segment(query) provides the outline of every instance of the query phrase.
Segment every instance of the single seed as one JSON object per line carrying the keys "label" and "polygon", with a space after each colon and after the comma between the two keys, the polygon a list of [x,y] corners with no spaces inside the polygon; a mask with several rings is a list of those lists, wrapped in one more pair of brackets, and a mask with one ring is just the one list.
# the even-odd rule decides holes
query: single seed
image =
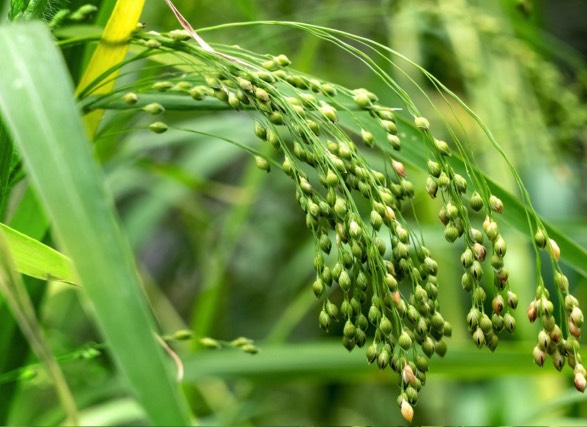
{"label": "single seed", "polygon": [[163,122],[159,121],[150,124],[148,128],[153,132],[159,134],[166,132],[168,129],[168,125]]}

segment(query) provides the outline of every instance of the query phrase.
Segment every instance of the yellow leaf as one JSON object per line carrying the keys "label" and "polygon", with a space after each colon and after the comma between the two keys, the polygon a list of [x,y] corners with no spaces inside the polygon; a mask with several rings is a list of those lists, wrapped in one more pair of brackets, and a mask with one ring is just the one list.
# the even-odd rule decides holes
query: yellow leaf
{"label": "yellow leaf", "polygon": [[[144,5],[144,0],[118,0],[109,19],[101,40],[88,65],[76,90],[77,95],[85,89],[101,75],[117,64],[124,60],[129,48],[129,40],[132,33],[136,28]],[[104,110],[95,110],[84,117],[87,132],[91,139],[96,131],[103,115]],[[95,89],[92,94],[108,93],[113,89],[118,70],[109,76],[109,82]]]}

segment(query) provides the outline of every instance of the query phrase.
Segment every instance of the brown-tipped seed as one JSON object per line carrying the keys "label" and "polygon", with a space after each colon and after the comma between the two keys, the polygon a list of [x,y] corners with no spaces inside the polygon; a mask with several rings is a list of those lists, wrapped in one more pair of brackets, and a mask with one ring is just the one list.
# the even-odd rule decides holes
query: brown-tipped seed
{"label": "brown-tipped seed", "polygon": [[482,262],[485,260],[487,251],[486,252],[486,248],[482,245],[478,243],[474,243],[473,248],[473,254],[476,260],[480,261],[478,262]]}
{"label": "brown-tipped seed", "polygon": [[404,419],[409,422],[412,422],[413,417],[414,413],[413,407],[405,400],[402,399],[400,406],[400,411]]}
{"label": "brown-tipped seed", "polygon": [[511,291],[508,291],[507,294],[507,302],[509,307],[513,309],[516,309],[518,304],[518,295]]}
{"label": "brown-tipped seed", "polygon": [[500,236],[502,235],[498,235],[493,245],[494,252],[499,256],[502,257],[506,256],[505,255],[507,250],[507,246],[505,240]]}
{"label": "brown-tipped seed", "polygon": [[377,364],[379,368],[383,370],[389,363],[391,357],[389,351],[388,351],[384,348],[379,354],[377,358]]}
{"label": "brown-tipped seed", "polygon": [[530,322],[532,323],[536,320],[538,315],[536,305],[536,300],[533,300],[529,305],[527,312],[527,315]]}
{"label": "brown-tipped seed", "polygon": [[501,213],[503,210],[503,204],[501,200],[497,197],[493,195],[491,195],[489,199],[489,204],[491,209],[497,213]]}
{"label": "brown-tipped seed", "polygon": [[508,332],[513,333],[515,329],[516,323],[515,319],[514,318],[510,313],[506,313],[504,316],[505,327]]}
{"label": "brown-tipped seed", "polygon": [[499,315],[503,309],[504,305],[504,301],[502,296],[498,294],[492,301],[492,304],[493,312]]}
{"label": "brown-tipped seed", "polygon": [[565,362],[565,358],[562,355],[558,350],[555,350],[555,351],[551,356],[553,363],[553,364],[558,371],[561,371],[564,366]]}
{"label": "brown-tipped seed", "polygon": [[478,327],[473,334],[472,338],[478,348],[482,348],[485,343],[485,336],[483,332],[480,327]]}
{"label": "brown-tipped seed", "polygon": [[534,361],[539,367],[543,367],[546,357],[546,353],[539,348],[538,346],[535,346],[533,350],[533,355]]}

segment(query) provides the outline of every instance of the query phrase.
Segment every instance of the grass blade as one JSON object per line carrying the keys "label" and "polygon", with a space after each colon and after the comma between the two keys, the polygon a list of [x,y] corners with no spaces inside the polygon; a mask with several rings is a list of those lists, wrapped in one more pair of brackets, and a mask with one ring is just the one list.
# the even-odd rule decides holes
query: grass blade
{"label": "grass blade", "polygon": [[35,314],[35,310],[20,278],[15,271],[9,247],[4,237],[4,233],[0,230],[0,289],[13,312],[21,329],[26,337],[32,350],[43,363],[46,370],[54,385],[65,412],[68,418],[67,422],[74,425],[78,423],[77,408],[71,392],[63,374],[47,342],[43,336],[42,331]]}
{"label": "grass blade", "polygon": [[29,177],[53,225],[55,237],[74,263],[84,288],[94,308],[96,319],[108,343],[117,366],[126,376],[139,402],[154,425],[185,425],[190,423],[187,407],[173,378],[172,366],[153,336],[153,320],[144,297],[130,248],[122,233],[114,215],[111,198],[105,188],[103,175],[93,159],[77,107],[73,101],[73,89],[65,67],[47,29],[40,23],[0,27],[0,51],[4,52],[4,59],[0,64],[0,111],[16,147],[22,156]]}
{"label": "grass blade", "polygon": [[4,224],[0,223],[0,231],[2,231],[13,256],[15,267],[18,272],[38,279],[45,280],[61,281],[66,283],[75,284],[79,284],[79,280],[76,276],[74,266],[68,258],[54,249],[30,237],[23,234]]}

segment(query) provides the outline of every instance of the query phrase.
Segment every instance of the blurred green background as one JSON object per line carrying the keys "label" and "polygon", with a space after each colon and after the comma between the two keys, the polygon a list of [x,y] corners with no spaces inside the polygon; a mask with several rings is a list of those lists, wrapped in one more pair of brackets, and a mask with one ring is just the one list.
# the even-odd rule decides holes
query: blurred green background
{"label": "blurred green background", "polygon": [[[191,341],[173,346],[186,364],[185,391],[200,422],[205,425],[404,424],[396,404],[397,389],[394,374],[368,365],[361,349],[349,354],[340,343],[341,323],[327,335],[318,328],[319,305],[311,292],[313,241],[295,199],[292,183],[281,173],[261,173],[247,153],[218,139],[172,131],[159,135],[117,131],[139,125],[140,119],[128,114],[108,114],[98,137],[95,151],[102,161],[124,225],[145,278],[146,289],[164,334],[188,328],[198,337],[210,336],[227,342],[242,335],[254,339],[261,352],[254,356],[235,350],[206,350]],[[487,124],[521,174],[537,210],[582,245],[587,247],[587,59],[586,3],[581,1],[477,1],[455,0],[379,1],[235,0],[223,2],[175,0],[175,4],[197,29],[236,21],[273,20],[299,21],[337,28],[386,44],[429,70],[470,105]],[[587,424],[587,398],[574,390],[570,368],[558,373],[551,364],[540,369],[531,362],[538,327],[527,322],[525,312],[535,288],[534,262],[528,237],[506,227],[502,232],[509,242],[508,261],[512,286],[520,297],[517,335],[501,342],[495,353],[476,349],[466,330],[467,296],[460,287],[459,248],[446,243],[436,216],[439,206],[420,188],[414,201],[426,242],[439,263],[440,303],[454,330],[445,359],[434,358],[416,410],[414,424],[518,425]],[[397,101],[372,74],[352,57],[304,33],[277,27],[260,26],[200,32],[207,42],[241,46],[260,53],[287,54],[296,69],[351,88],[364,87],[378,94],[384,104],[393,106]],[[125,394],[105,355],[91,360],[71,360],[62,362],[87,424],[141,424],[141,412]],[[442,116],[469,138],[482,170],[515,194],[515,183],[495,150],[483,142],[470,117],[451,118],[450,108],[414,68],[385,69],[398,80],[423,112],[440,126]],[[54,284],[42,306],[43,323],[58,356],[100,340],[74,289]],[[59,420],[58,405],[44,376],[22,382],[9,419],[12,424],[50,424]],[[249,117],[235,111],[176,115],[172,120],[194,129],[251,144],[255,139]],[[147,1],[142,19],[148,30],[167,31],[179,26],[164,2]],[[583,305],[587,300],[587,278],[567,269],[572,291]],[[79,78],[75,64],[84,61],[78,50],[67,50],[73,78]],[[425,176],[417,170],[407,171],[414,181],[424,183]],[[425,88],[429,100],[411,83],[411,79]]]}

